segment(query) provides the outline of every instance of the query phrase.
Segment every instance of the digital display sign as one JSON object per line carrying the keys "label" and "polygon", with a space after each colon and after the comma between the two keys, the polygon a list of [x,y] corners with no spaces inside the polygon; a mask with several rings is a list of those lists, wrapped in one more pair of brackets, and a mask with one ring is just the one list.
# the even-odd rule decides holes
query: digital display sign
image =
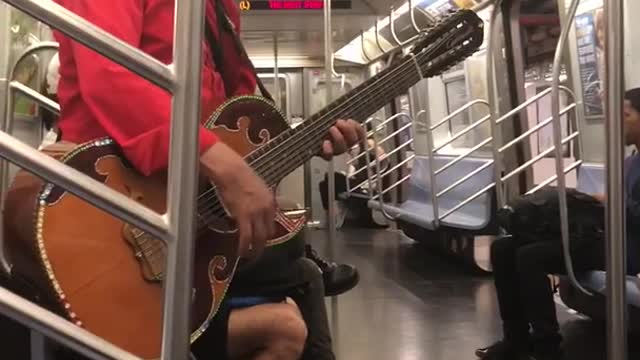
{"label": "digital display sign", "polygon": [[[324,9],[324,0],[240,0],[238,6],[241,11],[258,10],[320,10]],[[331,5],[332,9],[351,9],[351,0],[332,0]]]}

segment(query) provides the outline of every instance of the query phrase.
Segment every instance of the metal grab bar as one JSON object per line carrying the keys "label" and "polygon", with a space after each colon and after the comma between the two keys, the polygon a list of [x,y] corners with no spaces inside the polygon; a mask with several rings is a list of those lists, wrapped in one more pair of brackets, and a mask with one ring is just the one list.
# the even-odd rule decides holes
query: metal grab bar
{"label": "metal grab bar", "polygon": [[126,67],[130,70],[168,91],[175,90],[175,78],[171,70],[161,62],[140,50],[124,42],[56,3],[52,1],[26,0],[2,0],[14,7],[48,25],[59,30],[77,41],[106,57]]}
{"label": "metal grab bar", "polygon": [[[543,158],[555,151],[556,148],[555,145],[542,152],[537,155],[512,171],[500,179],[504,182],[508,180],[531,166],[536,163]],[[579,136],[579,132],[575,132],[570,135],[561,141],[561,147],[565,144]]]}
{"label": "metal grab bar", "polygon": [[[498,151],[503,152],[529,136],[549,124],[553,121],[553,117],[550,117],[535,126],[503,146]],[[563,109],[560,115],[564,115],[569,111],[576,108],[576,104],[573,103]]]}
{"label": "metal grab bar", "polygon": [[496,0],[490,16],[490,27],[487,46],[487,53],[486,57],[487,71],[488,103],[489,101],[491,120],[491,135],[494,139],[492,143],[492,149],[494,164],[494,176],[496,184],[496,198],[498,209],[504,205],[503,187],[502,189],[501,179],[503,168],[503,164],[501,154],[498,149],[502,141],[501,131],[498,120],[500,114],[499,110],[496,84],[495,66],[494,53],[498,35],[496,23],[498,18],[498,14],[502,5],[502,0]]}
{"label": "metal grab bar", "polygon": [[[192,298],[194,227],[193,219],[197,189],[197,150],[200,113],[200,98],[202,42],[204,25],[204,0],[178,0],[176,4],[173,52],[175,73],[163,64],[129,45],[119,40],[53,2],[42,2],[34,0],[3,0],[37,19],[59,30],[92,49],[173,93],[171,120],[188,118],[192,121],[171,121],[167,200],[167,215],[162,216],[83,174],[33,149],[4,132],[0,132],[0,155],[81,197],[98,207],[131,224],[147,231],[152,235],[167,242],[167,269],[164,284],[163,326],[162,333],[162,359],[187,359],[189,354],[190,308]],[[116,352],[120,350],[113,345],[105,343],[98,345],[89,337],[82,334],[66,334],[51,324],[43,323],[44,329],[63,337],[71,337],[77,341],[68,343],[73,349],[85,352]],[[0,305],[20,322],[38,321],[38,314],[30,311],[24,314],[0,299]]]}
{"label": "metal grab bar", "polygon": [[480,99],[476,99],[465,104],[444,118],[434,125],[431,126],[431,130],[435,130],[442,125],[446,123],[452,119],[456,116],[460,114],[464,111],[467,110],[473,106],[477,104],[481,104],[485,105],[489,108],[489,104],[486,100]]}
{"label": "metal grab bar", "polygon": [[[396,153],[406,147],[412,143],[413,143],[413,139],[410,139],[405,142],[397,147],[393,150],[388,153],[386,153],[382,156],[380,157],[380,161],[386,160],[388,158],[392,155]],[[352,177],[356,175],[364,170],[366,170],[366,166],[361,168],[348,175]]]}
{"label": "metal grab bar", "polygon": [[[14,93],[19,93],[27,97],[36,102],[41,106],[43,106],[47,109],[57,114],[60,114],[60,105],[56,102],[43,95],[29,87],[22,84],[22,83],[16,81],[12,81],[9,83],[10,95],[12,97],[16,94]],[[10,93],[13,92],[13,94]]]}
{"label": "metal grab bar", "polygon": [[[379,143],[383,143],[409,128],[413,126],[413,125],[410,121],[410,123],[404,125],[397,130],[396,130],[392,133],[386,136],[386,137],[379,141]],[[363,152],[348,160],[347,164],[351,164],[352,163],[369,152],[372,148],[368,148],[367,151],[363,151]],[[402,113],[405,116],[410,118],[410,116],[406,114]],[[378,128],[380,128],[380,126],[379,125],[377,128],[376,126],[376,133]]]}
{"label": "metal grab bar", "polygon": [[560,70],[563,52],[566,45],[570,30],[575,18],[577,9],[581,0],[572,0],[567,17],[567,21],[562,28],[558,43],[556,49],[554,58],[552,71],[551,100],[551,106],[553,122],[553,134],[555,153],[555,163],[558,187],[559,207],[561,222],[561,231],[564,260],[569,280],[575,288],[587,295],[592,294],[583,287],[582,287],[575,276],[570,248],[568,214],[566,194],[566,182],[564,170],[562,148],[562,126],[560,120],[560,104],[559,93],[561,88],[559,84]]}
{"label": "metal grab bar", "polygon": [[[534,193],[546,186],[550,184],[557,179],[557,175],[553,175],[532,189],[527,192],[526,195],[529,195]],[[564,169],[564,173],[566,174],[577,168],[579,166],[583,164],[583,160],[579,160]]]}
{"label": "metal grab bar", "polygon": [[438,175],[457,163],[487,144],[491,142],[494,138],[490,137],[484,140],[470,149],[458,156],[453,160],[444,165],[439,169],[435,171],[435,175]]}
{"label": "metal grab bar", "polygon": [[623,11],[625,7],[622,0],[605,0],[604,7],[606,34],[606,102],[605,106],[606,112],[605,121],[607,156],[607,192],[606,223],[607,245],[606,249],[607,259],[606,263],[607,313],[607,360],[626,360],[627,344],[627,328],[626,275],[626,212],[624,187],[619,185],[624,182],[624,132],[622,115],[625,79],[624,72],[624,39],[626,35],[633,36],[629,33],[625,34]]}
{"label": "metal grab bar", "polygon": [[16,321],[27,325],[41,333],[50,337],[62,344],[75,349],[83,355],[93,359],[100,359],[109,360],[114,359],[125,360],[142,360],[141,358],[115,347],[99,337],[55,314],[36,305],[0,286],[0,308],[1,312]]}
{"label": "metal grab bar", "polygon": [[467,181],[474,176],[490,166],[495,162],[492,160],[487,162],[462,178],[438,193],[437,194],[436,196],[440,197],[444,195],[463,183]]}
{"label": "metal grab bar", "polygon": [[447,141],[437,147],[432,151],[437,152],[469,132],[485,122],[490,119],[490,115],[488,115],[484,117],[475,122],[448,139]]}

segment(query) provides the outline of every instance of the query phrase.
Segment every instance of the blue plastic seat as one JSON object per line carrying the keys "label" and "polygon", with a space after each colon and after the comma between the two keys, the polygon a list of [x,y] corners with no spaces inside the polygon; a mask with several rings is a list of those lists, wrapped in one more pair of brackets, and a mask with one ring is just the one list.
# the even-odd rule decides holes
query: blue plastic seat
{"label": "blue plastic seat", "polygon": [[[431,185],[429,169],[429,158],[422,156],[415,156],[410,180],[407,200],[396,206],[388,204],[384,205],[385,210],[392,216],[396,218],[433,231],[437,228],[433,210],[431,195]],[[441,226],[469,230],[479,230],[484,228],[490,223],[492,212],[493,192],[489,191],[441,220]],[[494,166],[490,165],[470,179],[438,199],[439,217],[494,181]],[[466,158],[436,176],[436,191],[439,192],[491,160],[474,158]],[[434,157],[435,169],[438,169],[456,157],[439,155]],[[376,209],[381,209],[378,200],[370,200],[369,207]]]}

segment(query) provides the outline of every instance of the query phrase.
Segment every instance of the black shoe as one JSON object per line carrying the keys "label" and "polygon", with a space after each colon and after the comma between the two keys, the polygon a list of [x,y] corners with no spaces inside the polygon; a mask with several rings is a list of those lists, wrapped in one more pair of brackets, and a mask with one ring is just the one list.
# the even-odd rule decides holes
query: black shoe
{"label": "black shoe", "polygon": [[529,358],[526,350],[515,347],[510,343],[504,341],[500,341],[490,346],[485,348],[477,349],[475,353],[478,358],[485,360],[529,360]]}
{"label": "black shoe", "polygon": [[323,276],[325,291],[325,296],[336,296],[346,292],[354,288],[359,283],[359,274],[357,270],[354,266],[346,264],[337,264],[333,262],[330,262],[318,256],[317,252],[309,245],[306,245],[306,257],[314,262],[319,267],[322,272]]}

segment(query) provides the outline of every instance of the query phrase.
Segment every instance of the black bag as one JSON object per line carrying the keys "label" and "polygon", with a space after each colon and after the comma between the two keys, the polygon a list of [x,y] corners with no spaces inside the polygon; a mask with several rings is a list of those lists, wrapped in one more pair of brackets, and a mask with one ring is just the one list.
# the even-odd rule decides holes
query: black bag
{"label": "black bag", "polygon": [[[517,237],[525,242],[537,242],[542,241],[561,242],[561,221],[560,217],[558,192],[556,187],[546,187],[533,194],[521,196],[498,211],[497,216],[498,223],[506,232]],[[572,254],[579,254],[593,249],[593,246],[604,246],[605,208],[603,203],[591,196],[573,189],[567,189],[566,192],[569,226],[570,250]]]}

